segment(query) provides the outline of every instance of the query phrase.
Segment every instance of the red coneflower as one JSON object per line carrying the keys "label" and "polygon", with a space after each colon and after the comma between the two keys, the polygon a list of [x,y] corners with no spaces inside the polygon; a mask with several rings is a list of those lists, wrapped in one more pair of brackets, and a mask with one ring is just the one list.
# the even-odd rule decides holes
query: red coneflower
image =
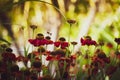
{"label": "red coneflower", "polygon": [[86,45],[90,46],[91,45],[96,45],[97,44],[96,41],[90,39],[92,38],[88,36],[83,39],[82,37],[80,40],[83,46]]}

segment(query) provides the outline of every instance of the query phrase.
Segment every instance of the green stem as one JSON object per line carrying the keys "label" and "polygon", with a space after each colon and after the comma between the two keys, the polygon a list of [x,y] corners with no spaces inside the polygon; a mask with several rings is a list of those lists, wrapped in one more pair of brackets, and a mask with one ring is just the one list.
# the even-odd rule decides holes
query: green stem
{"label": "green stem", "polygon": [[[62,74],[62,79],[64,75],[66,69],[67,63],[68,62],[64,61],[63,71]],[[69,50],[67,50],[66,53],[65,57],[68,57],[69,55]]]}
{"label": "green stem", "polygon": [[75,45],[73,45],[73,49],[72,53],[74,53]]}
{"label": "green stem", "polygon": [[[32,64],[34,60],[33,57],[33,52],[31,55],[31,64]],[[31,31],[33,31],[32,35],[32,39],[34,39],[34,29]],[[34,50],[34,46],[32,44],[32,52]]]}
{"label": "green stem", "polygon": [[59,75],[57,75],[60,80],[62,80],[62,78],[60,74],[60,70],[58,66],[58,61],[56,61],[56,66],[57,74]]}
{"label": "green stem", "polygon": [[35,29],[32,29],[32,37],[34,40],[34,35]]}
{"label": "green stem", "polygon": [[102,51],[102,46],[100,46],[101,48]]}
{"label": "green stem", "polygon": [[40,60],[42,64],[42,51],[40,49]]}
{"label": "green stem", "polygon": [[116,51],[118,51],[118,47],[119,45],[117,43]]}
{"label": "green stem", "polygon": [[104,69],[102,67],[101,72],[102,80],[106,80],[105,79]]}
{"label": "green stem", "polygon": [[63,78],[65,72],[66,66],[66,61],[64,61],[64,65],[63,69],[62,78]]}
{"label": "green stem", "polygon": [[71,28],[72,24],[70,24],[69,32],[68,37],[68,42],[70,42],[70,40]]}

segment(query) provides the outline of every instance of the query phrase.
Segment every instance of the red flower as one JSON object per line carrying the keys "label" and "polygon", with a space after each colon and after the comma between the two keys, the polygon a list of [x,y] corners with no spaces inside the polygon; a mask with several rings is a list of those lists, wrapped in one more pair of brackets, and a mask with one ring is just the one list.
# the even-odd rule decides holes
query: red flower
{"label": "red flower", "polygon": [[46,44],[45,42],[46,45],[53,44],[53,41],[51,40],[46,40]]}
{"label": "red flower", "polygon": [[106,56],[107,55],[103,52],[102,52],[98,54],[97,57],[106,63],[110,63],[110,58]]}
{"label": "red flower", "polygon": [[48,61],[49,61],[53,60],[53,56],[49,55],[46,57],[47,62]]}
{"label": "red flower", "polygon": [[84,45],[88,45],[88,46],[92,45],[96,45],[97,44],[96,41],[90,39],[84,38],[86,39],[81,38],[81,40],[80,40],[83,46]]}
{"label": "red flower", "polygon": [[92,39],[91,44],[92,45],[96,45],[97,44],[95,40],[94,42]]}
{"label": "red flower", "polygon": [[19,62],[20,61],[22,61],[26,63],[28,62],[28,58],[27,58],[23,56],[19,56],[15,59]]}
{"label": "red flower", "polygon": [[105,53],[103,52],[99,53],[98,52],[97,56],[93,56],[92,59],[92,63],[95,63],[100,64],[101,67],[104,67],[106,63],[109,64],[110,62],[110,57],[107,57]]}
{"label": "red flower", "polygon": [[61,48],[64,49],[69,46],[69,43],[67,42],[61,42]]}
{"label": "red flower", "polygon": [[15,59],[18,61],[23,61],[24,57],[23,56],[19,56]]}
{"label": "red flower", "polygon": [[41,39],[35,38],[37,39],[29,39],[28,41],[33,45],[37,47],[38,46],[44,45],[53,44],[53,42],[54,41],[45,39]]}
{"label": "red flower", "polygon": [[16,57],[15,54],[11,53],[2,53],[3,61],[16,61]]}
{"label": "red flower", "polygon": [[35,56],[39,56],[40,53],[38,51],[34,51],[32,52]]}
{"label": "red flower", "polygon": [[95,56],[95,57],[92,58],[92,63],[95,64],[100,64],[101,67],[104,67],[105,63],[103,60]]}
{"label": "red flower", "polygon": [[46,55],[50,55],[51,52],[50,51],[46,51],[45,54]]}
{"label": "red flower", "polygon": [[56,41],[58,42],[54,42],[54,46],[59,47],[61,43],[60,41]]}
{"label": "red flower", "polygon": [[112,47],[113,49],[113,45],[111,43],[107,43],[107,47],[111,49]]}
{"label": "red flower", "polygon": [[61,59],[61,55],[56,55],[56,60],[60,60]]}
{"label": "red flower", "polygon": [[82,37],[81,40],[80,40],[83,46],[84,45],[85,45],[86,42],[85,41]]}
{"label": "red flower", "polygon": [[76,59],[76,55],[71,55],[70,58],[72,61]]}
{"label": "red flower", "polygon": [[69,43],[68,42],[58,41],[56,42],[54,42],[54,46],[59,47],[60,45],[62,49],[64,49],[69,46]]}
{"label": "red flower", "polygon": [[36,46],[40,46],[41,44],[41,40],[37,39],[30,39],[28,40],[32,45]]}
{"label": "red flower", "polygon": [[110,58],[108,57],[104,58],[103,57],[103,61],[106,63],[110,63]]}

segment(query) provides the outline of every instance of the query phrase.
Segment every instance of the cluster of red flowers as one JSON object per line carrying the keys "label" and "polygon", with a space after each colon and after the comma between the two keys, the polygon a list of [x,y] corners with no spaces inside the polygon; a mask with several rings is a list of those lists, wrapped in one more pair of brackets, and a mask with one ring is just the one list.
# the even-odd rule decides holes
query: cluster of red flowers
{"label": "cluster of red flowers", "polygon": [[[60,48],[64,49],[69,46],[69,43],[64,41],[60,41],[62,40],[54,42],[51,40],[50,41],[50,37],[47,36],[45,39],[44,36],[41,34],[42,35],[38,34],[40,36],[38,36],[34,39],[29,39],[28,41],[33,45],[37,47],[40,46],[45,45],[54,44],[54,46],[58,47],[62,47]],[[60,37],[60,39],[61,39],[61,38]]]}
{"label": "cluster of red flowers", "polygon": [[54,46],[59,47],[60,45],[62,49],[64,49],[69,46],[69,43],[67,42],[56,41],[58,42],[54,42]]}
{"label": "cluster of red flowers", "polygon": [[[110,57],[107,57],[105,53],[100,51],[98,54],[92,57],[92,61],[90,67],[91,65],[91,73],[94,75],[98,75],[100,71],[101,72],[103,72],[99,70],[104,69],[105,73],[104,74],[109,76],[110,77],[111,77],[113,73],[117,70],[117,66],[116,65],[110,65],[111,60],[110,62]],[[106,66],[106,64],[108,64],[111,66]]]}
{"label": "cluster of red flowers", "polygon": [[96,41],[92,40],[91,41],[91,37],[87,36],[83,39],[82,37],[81,40],[80,40],[82,45],[88,45],[88,46],[92,45],[96,45],[97,44]]}
{"label": "cluster of red flowers", "polygon": [[12,61],[10,62],[15,61],[16,61],[16,57],[15,54],[6,52],[2,54],[2,57],[3,61],[7,62],[8,61]]}
{"label": "cluster of red flowers", "polygon": [[91,61],[92,71],[94,72],[92,72],[94,75],[98,73],[99,68],[104,68],[106,64],[109,64],[110,62],[110,57],[107,57],[105,53],[101,51],[98,51],[100,52],[96,52],[98,53],[92,57],[92,63]]}
{"label": "cluster of red flowers", "polygon": [[30,61],[31,61],[28,54],[25,58],[25,56],[19,56],[17,57],[13,52],[12,54],[12,49],[10,48],[6,48],[6,50],[1,54],[0,69],[0,76],[1,74],[0,80],[22,80],[20,79],[25,80],[38,80],[37,76],[38,77],[36,73],[32,72],[34,71],[38,73],[41,71],[42,63],[38,60],[34,60],[32,64],[31,63],[31,67],[30,69],[28,68],[24,70],[21,70],[17,64],[15,63],[22,61],[25,65],[26,67],[29,60]]}
{"label": "cluster of red flowers", "polygon": [[[66,66],[65,73],[68,74],[66,77],[70,76],[69,75],[68,72],[70,65],[76,64],[74,62],[74,60],[77,58],[69,54],[71,53],[68,51],[69,56],[66,56],[66,51],[68,46],[69,48],[69,43],[67,42],[66,41],[64,37],[60,37],[58,41],[53,42],[50,38],[49,36],[48,36],[44,38],[44,35],[40,33],[38,34],[37,35],[35,39],[30,39],[27,41],[31,42],[29,43],[36,47],[41,47],[39,46],[44,47],[42,46],[47,45],[51,44],[49,45],[53,44],[57,49],[58,50],[51,51],[47,51],[40,48],[38,48],[38,52],[41,52],[39,53],[43,52],[43,56],[44,54],[46,56],[46,60],[49,61],[58,61],[58,66],[59,68],[63,68],[63,67],[66,63]],[[42,54],[37,54],[40,55]],[[62,76],[62,73],[61,74]]]}
{"label": "cluster of red flowers", "polygon": [[[53,80],[51,77],[51,75],[45,75],[41,76],[40,73],[42,70],[44,74],[44,72],[43,68],[46,68],[47,72],[49,70],[48,67],[50,66],[47,66],[43,65],[41,57],[43,54],[46,58],[46,61],[53,62],[53,61],[57,61],[57,66],[59,70],[61,76],[59,76],[65,79],[65,80],[69,80],[70,75],[69,71],[71,66],[74,67],[76,64],[76,59],[78,54],[76,53],[75,55],[71,55],[71,53],[68,47],[70,46],[69,42],[66,42],[65,38],[61,37],[60,37],[58,41],[53,42],[49,36],[44,37],[44,35],[40,33],[38,33],[35,39],[30,39],[28,40],[30,44],[31,44],[35,47],[38,47],[37,51],[34,51],[24,56],[21,55],[17,57],[16,56],[13,52],[12,54],[12,49],[10,48],[5,48],[5,51],[1,54],[0,69],[0,79],[3,80],[15,80],[13,79],[20,80],[21,78],[24,80],[42,80],[46,79],[46,80],[50,79]],[[97,49],[93,56],[89,56],[89,52],[88,54],[87,52],[84,58],[88,60],[91,60],[90,64],[87,64],[87,68],[89,75],[90,76],[95,75],[97,76],[102,70],[100,69],[104,69],[105,73],[105,75],[111,76],[117,69],[117,66],[112,65],[108,66],[105,66],[111,63],[111,59],[109,55],[108,57],[103,50],[99,49]],[[82,45],[83,46],[87,45],[88,46],[94,45],[95,47],[97,44],[97,42],[93,40],[92,40],[90,36],[86,36],[86,37],[80,39],[80,41]],[[45,48],[46,45],[51,45],[51,44],[55,46],[55,50],[53,51],[47,51]],[[26,68],[25,70],[21,70],[17,64],[16,63],[20,62],[21,60],[24,64]],[[120,60],[120,53],[117,48],[117,51],[115,52],[116,58]],[[119,46],[120,43],[120,39],[118,38],[116,38],[115,41]],[[107,44],[107,45],[110,49],[114,46],[111,44]],[[70,43],[74,46],[78,43],[76,42],[72,42]],[[27,62],[31,62],[31,67],[29,68],[27,64],[29,63]],[[85,55],[81,53],[81,55],[79,56]],[[70,21],[69,21],[71,23],[75,23]],[[57,75],[57,70],[56,73]]]}
{"label": "cluster of red flowers", "polygon": [[49,44],[53,44],[53,41],[45,39],[40,40],[42,39],[29,39],[29,41],[32,45],[36,46],[47,45]]}
{"label": "cluster of red flowers", "polygon": [[51,37],[47,36],[44,38],[44,35],[40,33],[38,34],[37,35],[35,39],[29,39],[28,41],[33,45],[36,47],[43,45],[46,45],[53,44],[53,41],[49,38]]}
{"label": "cluster of red flowers", "polygon": [[[92,57],[92,59],[91,63],[86,65],[88,67],[86,67],[88,70],[88,75],[90,75],[86,78],[91,78],[93,74],[94,75],[99,76],[100,74],[109,76],[110,79],[112,76],[116,71],[119,67],[119,63],[120,65],[119,61],[118,63],[117,60],[120,61],[120,53],[118,49],[118,48],[117,46],[117,51],[114,52],[115,56],[114,54],[115,57],[113,58],[116,58],[115,63],[115,65],[113,65],[114,61],[112,62],[111,56],[108,56],[108,58],[104,51],[101,49],[97,49],[95,53]],[[94,45],[103,46],[104,44],[102,41],[99,45],[95,42],[97,41],[92,40],[90,36],[86,36],[85,38],[81,38],[81,40],[80,40],[82,44],[82,46],[87,45],[87,46]],[[109,42],[106,46],[110,49],[114,48],[112,47],[114,46],[110,43]],[[115,42],[117,43],[118,46],[120,43],[120,38],[115,38]],[[104,76],[101,77],[106,78]],[[104,69],[104,73],[103,71]]]}
{"label": "cluster of red flowers", "polygon": [[59,61],[60,60],[70,61],[71,62],[75,59],[77,58],[73,55],[71,55],[68,57],[64,56],[66,55],[65,50],[64,52],[61,48],[60,50],[55,50],[57,51],[49,52],[51,53],[47,55],[46,60],[50,61],[57,60]]}

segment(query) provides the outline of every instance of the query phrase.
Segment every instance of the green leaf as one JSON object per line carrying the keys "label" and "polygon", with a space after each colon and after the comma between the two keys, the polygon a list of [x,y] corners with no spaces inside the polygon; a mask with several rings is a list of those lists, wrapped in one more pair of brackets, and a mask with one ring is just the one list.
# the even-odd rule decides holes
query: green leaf
{"label": "green leaf", "polygon": [[28,48],[24,47],[24,56],[27,57],[29,49],[29,46]]}
{"label": "green leaf", "polygon": [[8,45],[12,44],[10,42],[2,38],[0,38],[0,41],[7,43]]}

